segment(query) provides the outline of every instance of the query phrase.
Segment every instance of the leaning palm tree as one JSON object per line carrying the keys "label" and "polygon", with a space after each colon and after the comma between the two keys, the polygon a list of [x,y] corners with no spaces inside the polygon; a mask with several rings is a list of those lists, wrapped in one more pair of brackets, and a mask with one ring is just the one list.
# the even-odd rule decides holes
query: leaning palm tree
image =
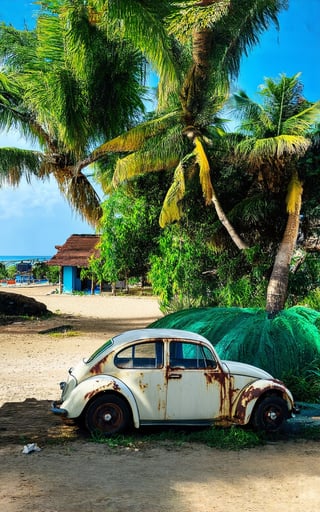
{"label": "leaning palm tree", "polygon": [[[118,153],[120,157],[116,164],[113,180],[114,186],[147,172],[166,171],[173,172],[173,182],[164,201],[160,222],[162,226],[179,219],[182,214],[182,202],[186,189],[188,176],[198,171],[206,204],[213,204],[220,220],[239,249],[244,250],[247,246],[230,223],[221,205],[212,180],[212,171],[207,154],[207,145],[212,145],[221,131],[217,118],[217,114],[228,97],[230,80],[238,74],[241,56],[257,43],[261,32],[267,28],[271,22],[277,23],[277,13],[286,6],[286,1],[278,0],[267,1],[255,0],[243,0],[236,2],[228,0],[204,0],[196,2],[187,0],[178,4],[174,2],[165,2],[171,8],[165,20],[167,32],[173,40],[172,50],[177,56],[176,66],[179,89],[179,95],[171,94],[165,111],[158,111],[154,118],[135,127],[131,131],[103,144],[94,151],[96,159],[107,153]],[[108,4],[102,0],[90,0],[94,5],[103,6]],[[126,21],[126,11],[123,6],[122,17]],[[129,5],[143,3],[132,0]],[[105,17],[110,13],[106,10]]]}
{"label": "leaning palm tree", "polygon": [[[4,131],[13,128],[37,145],[38,150],[22,150],[18,148],[0,148],[0,183],[18,184],[22,176],[44,178],[53,175],[61,191],[66,197],[73,208],[95,226],[101,215],[100,200],[85,170],[92,161],[90,155],[93,146],[130,127],[144,110],[142,96],[144,89],[142,85],[145,62],[141,54],[113,34],[112,40],[91,22],[91,14],[86,5],[80,1],[72,2],[72,15],[67,16],[62,7],[63,2],[44,2],[34,31],[19,31],[10,26],[2,24],[0,28],[0,57],[2,62],[0,80],[0,129]],[[77,51],[78,59],[76,68],[73,57]],[[75,49],[75,34],[77,34],[77,46]]]}
{"label": "leaning palm tree", "polygon": [[260,187],[271,194],[286,192],[287,223],[277,251],[267,290],[266,310],[271,317],[283,309],[285,304],[288,284],[289,268],[295,247],[298,233],[303,189],[302,176],[299,175],[297,163],[311,145],[311,128],[319,117],[320,111],[320,102],[310,104],[302,97],[302,86],[298,74],[291,77],[281,75],[279,80],[266,79],[265,83],[260,92],[263,104],[255,103],[243,92],[234,95],[236,110],[241,119],[240,131],[244,134],[244,139],[237,145],[237,154],[245,159],[248,164],[250,172],[255,174]]}

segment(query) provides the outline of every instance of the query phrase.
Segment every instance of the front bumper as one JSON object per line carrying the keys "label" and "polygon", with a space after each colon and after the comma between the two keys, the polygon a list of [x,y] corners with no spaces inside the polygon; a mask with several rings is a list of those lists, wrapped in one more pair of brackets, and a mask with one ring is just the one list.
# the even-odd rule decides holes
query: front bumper
{"label": "front bumper", "polygon": [[51,407],[51,412],[58,415],[67,416],[67,410],[62,408],[61,407],[61,401],[53,401]]}

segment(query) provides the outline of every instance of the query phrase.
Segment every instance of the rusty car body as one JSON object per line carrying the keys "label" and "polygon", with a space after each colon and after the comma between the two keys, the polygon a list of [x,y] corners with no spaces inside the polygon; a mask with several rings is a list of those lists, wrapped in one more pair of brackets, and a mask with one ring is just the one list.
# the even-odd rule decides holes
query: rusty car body
{"label": "rusty car body", "polygon": [[70,370],[67,381],[60,383],[61,399],[52,405],[52,412],[81,421],[90,432],[98,431],[105,435],[110,435],[124,431],[131,425],[137,428],[147,425],[244,425],[251,424],[254,428],[272,431],[278,430],[286,419],[292,416],[295,409],[292,395],[282,382],[274,378],[264,370],[243,363],[221,360],[210,342],[199,334],[175,329],[142,329],[128,331],[109,339],[89,357]]}

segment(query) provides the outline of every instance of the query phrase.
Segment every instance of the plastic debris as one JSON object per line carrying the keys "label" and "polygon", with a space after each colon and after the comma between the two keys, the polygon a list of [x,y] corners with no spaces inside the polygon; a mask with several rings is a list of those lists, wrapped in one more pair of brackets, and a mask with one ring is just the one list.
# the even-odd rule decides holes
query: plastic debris
{"label": "plastic debris", "polygon": [[22,451],[23,454],[28,454],[32,452],[37,452],[41,451],[41,448],[38,447],[37,443],[30,443],[26,445],[25,445]]}

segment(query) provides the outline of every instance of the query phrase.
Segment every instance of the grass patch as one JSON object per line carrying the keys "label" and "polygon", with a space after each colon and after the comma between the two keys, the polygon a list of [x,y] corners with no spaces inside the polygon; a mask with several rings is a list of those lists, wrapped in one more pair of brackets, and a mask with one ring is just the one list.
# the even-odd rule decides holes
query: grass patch
{"label": "grass patch", "polygon": [[188,431],[174,430],[164,430],[160,432],[146,434],[136,433],[129,435],[119,435],[107,437],[98,432],[91,435],[91,442],[106,444],[111,448],[125,447],[135,449],[139,449],[149,445],[169,443],[176,447],[181,446],[187,443],[197,443],[216,448],[228,450],[237,450],[259,446],[265,444],[265,438],[257,433],[237,427],[232,427],[227,429],[211,427],[212,428]]}
{"label": "grass patch", "polygon": [[49,334],[50,337],[57,338],[74,337],[81,335],[79,331],[65,331],[63,332],[53,332]]}
{"label": "grass patch", "polygon": [[279,431],[274,433],[256,432],[249,429],[235,426],[228,428],[212,427],[204,429],[192,429],[188,430],[168,429],[145,432],[145,429],[132,432],[128,435],[124,434],[107,437],[98,432],[91,435],[89,439],[95,443],[105,444],[112,448],[122,448],[141,449],[156,445],[161,446],[165,445],[174,449],[182,446],[188,443],[198,443],[213,448],[236,451],[265,445],[269,443],[286,442],[301,440],[307,440],[320,441],[320,426],[307,424],[305,425],[301,424],[297,429]]}

